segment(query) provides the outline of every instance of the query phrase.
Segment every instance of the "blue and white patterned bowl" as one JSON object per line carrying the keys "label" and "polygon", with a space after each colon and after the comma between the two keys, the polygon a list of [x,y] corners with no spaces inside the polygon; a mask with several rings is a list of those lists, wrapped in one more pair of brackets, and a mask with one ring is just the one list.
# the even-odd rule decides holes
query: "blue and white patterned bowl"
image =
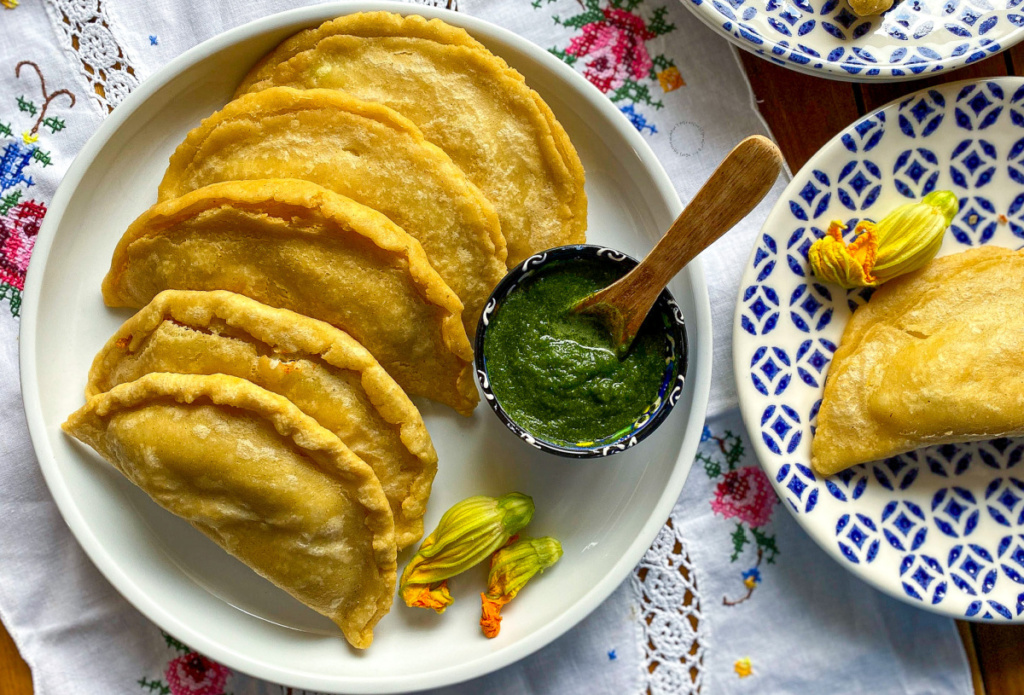
{"label": "blue and white patterned bowl", "polygon": [[510,271],[493,290],[478,323],[474,344],[476,377],[486,401],[502,423],[517,436],[532,447],[554,454],[571,458],[597,458],[616,454],[634,446],[655,431],[666,418],[681,396],[687,371],[688,347],[684,317],[680,308],[667,288],[662,291],[650,312],[651,316],[659,316],[665,332],[665,367],[659,390],[652,394],[645,410],[626,428],[601,440],[570,443],[550,442],[527,430],[507,413],[493,391],[484,348],[487,329],[493,316],[500,311],[502,303],[519,285],[542,269],[551,269],[552,265],[567,262],[584,262],[606,267],[615,267],[621,278],[639,264],[636,259],[620,251],[595,245],[580,244],[551,248],[528,258]]}
{"label": "blue and white patterned bowl", "polygon": [[1024,37],[1024,0],[900,0],[884,15],[860,18],[852,13],[846,0],[682,0],[702,21],[740,47],[779,65],[805,73],[852,81],[892,81],[915,78],[953,69],[982,59],[1014,45]]}
{"label": "blue and white patterned bowl", "polygon": [[796,175],[765,222],[743,277],[734,324],[734,363],[743,417],[760,461],[784,503],[809,534],[839,562],[876,587],[909,603],[959,618],[1024,623],[1024,439],[1007,439],[927,448],[879,462],[856,466],[825,480],[810,469],[811,442],[829,363],[852,311],[869,299],[866,290],[849,291],[817,281],[810,275],[806,251],[834,219],[844,220],[852,231],[859,218],[878,219],[898,205],[935,190],[950,189],[960,198],[960,210],[945,238],[940,255],[956,253],[984,243],[1019,249],[1024,243],[1024,78],[1003,78],[986,81],[959,82],[923,90],[865,116],[830,141]]}

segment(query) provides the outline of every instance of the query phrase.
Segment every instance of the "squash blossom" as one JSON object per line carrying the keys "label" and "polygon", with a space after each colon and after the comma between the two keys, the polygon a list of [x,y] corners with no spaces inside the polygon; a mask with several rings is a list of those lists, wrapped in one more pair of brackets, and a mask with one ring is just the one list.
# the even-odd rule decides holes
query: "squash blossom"
{"label": "squash blossom", "polygon": [[446,580],[478,564],[507,542],[516,533],[528,524],[534,514],[534,503],[530,497],[521,493],[513,492],[498,498],[483,496],[474,496],[457,503],[443,515],[437,527],[423,542],[416,554],[406,567],[400,580],[400,594],[407,606],[430,608],[441,614],[453,601],[447,587]]}
{"label": "squash blossom", "polygon": [[921,202],[904,204],[894,210],[877,223],[862,220],[855,229],[855,239],[849,244],[844,243],[842,233],[848,228],[839,221],[832,221],[825,237],[815,242],[809,249],[808,256],[814,276],[836,283],[847,289],[877,286],[898,276],[920,269],[936,256],[941,245],[945,231],[959,210],[958,200],[951,191],[935,191],[924,197]]}
{"label": "squash blossom", "polygon": [[546,537],[534,539],[521,539],[499,550],[492,556],[487,591],[481,594],[482,604],[481,627],[486,637],[493,638],[499,634],[501,621],[500,608],[513,599],[532,577],[555,564],[561,557],[563,553],[560,543],[555,538]]}

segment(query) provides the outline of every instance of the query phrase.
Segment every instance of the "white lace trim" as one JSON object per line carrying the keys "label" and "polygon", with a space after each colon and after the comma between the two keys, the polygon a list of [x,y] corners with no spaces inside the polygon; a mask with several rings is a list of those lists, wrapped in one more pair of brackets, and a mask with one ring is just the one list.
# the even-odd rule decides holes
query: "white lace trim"
{"label": "white lace trim", "polygon": [[64,39],[64,50],[73,56],[79,67],[80,75],[90,87],[88,93],[102,107],[109,112],[137,86],[139,81],[126,50],[120,46],[111,29],[111,23],[104,6],[104,0],[47,0],[45,4],[47,12],[57,34]]}
{"label": "white lace trim", "polygon": [[662,528],[654,542],[632,574],[631,583],[641,611],[637,621],[638,639],[645,656],[641,663],[640,695],[698,695],[706,683],[704,659],[708,644],[708,625],[701,612],[701,601],[693,566],[689,557],[686,542],[678,530],[678,524],[671,519]]}

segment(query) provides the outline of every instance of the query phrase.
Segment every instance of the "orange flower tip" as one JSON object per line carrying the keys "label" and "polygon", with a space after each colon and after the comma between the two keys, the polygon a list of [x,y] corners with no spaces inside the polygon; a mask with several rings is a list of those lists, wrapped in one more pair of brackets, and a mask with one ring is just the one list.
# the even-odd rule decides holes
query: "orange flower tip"
{"label": "orange flower tip", "polygon": [[498,635],[500,631],[500,625],[502,618],[500,614],[501,608],[508,601],[502,597],[495,599],[491,599],[485,594],[481,592],[482,606],[482,612],[480,621],[480,625],[484,634],[487,638],[492,639]]}
{"label": "orange flower tip", "polygon": [[826,234],[830,237],[838,241],[843,241],[843,233],[849,227],[839,220],[833,220],[830,224]]}
{"label": "orange flower tip", "polygon": [[447,588],[447,581],[442,581],[440,585],[432,589],[430,585],[410,585],[402,590],[402,597],[408,607],[425,608],[431,609],[440,614],[444,613],[447,607],[455,601]]}

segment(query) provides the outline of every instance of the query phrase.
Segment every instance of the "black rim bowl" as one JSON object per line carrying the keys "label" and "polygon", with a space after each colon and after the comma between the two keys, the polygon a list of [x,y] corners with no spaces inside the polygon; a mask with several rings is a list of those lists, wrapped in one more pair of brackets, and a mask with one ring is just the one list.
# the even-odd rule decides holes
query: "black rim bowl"
{"label": "black rim bowl", "polygon": [[573,445],[551,442],[533,434],[514,421],[502,407],[492,390],[484,352],[485,334],[492,315],[499,310],[503,301],[520,283],[533,275],[541,268],[553,263],[576,260],[586,260],[604,264],[615,264],[621,268],[621,277],[637,265],[637,260],[617,250],[593,245],[569,245],[550,249],[530,257],[514,268],[500,281],[491,294],[479,321],[475,337],[475,371],[486,400],[501,422],[522,440],[537,449],[569,458],[592,458],[608,456],[628,449],[651,434],[666,418],[679,399],[684,385],[688,359],[687,341],[684,320],[681,310],[667,289],[663,290],[651,311],[661,313],[666,331],[666,370],[658,393],[646,410],[625,430],[592,443]]}

